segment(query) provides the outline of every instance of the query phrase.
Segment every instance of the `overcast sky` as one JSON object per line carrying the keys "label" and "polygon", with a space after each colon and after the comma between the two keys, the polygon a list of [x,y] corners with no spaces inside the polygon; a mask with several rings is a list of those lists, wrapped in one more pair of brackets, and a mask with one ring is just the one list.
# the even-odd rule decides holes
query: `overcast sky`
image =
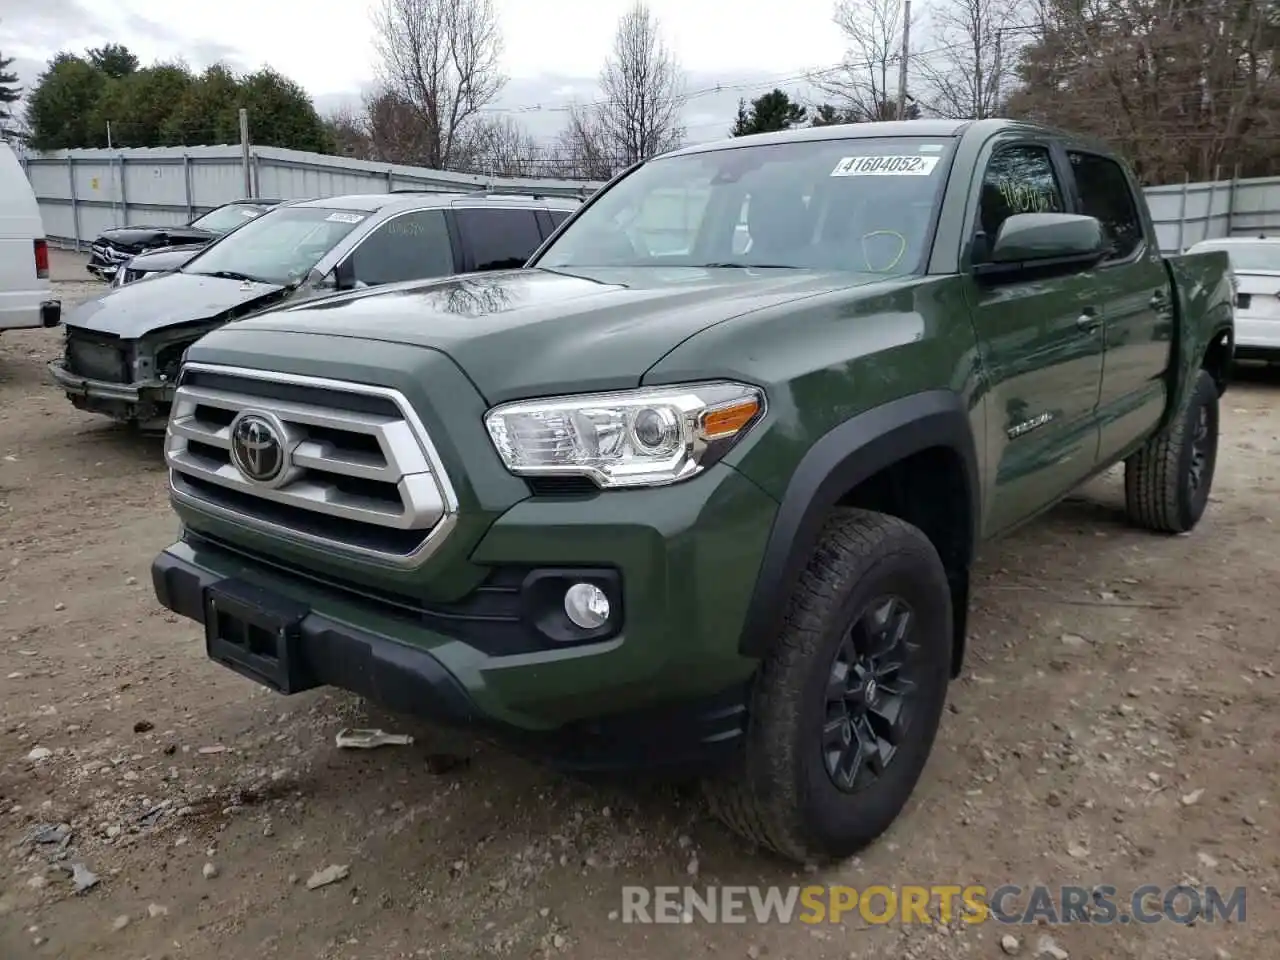
{"label": "overcast sky", "polygon": [[[56,51],[117,42],[126,44],[144,62],[181,58],[197,70],[219,60],[243,71],[269,64],[305,86],[325,114],[341,103],[355,101],[377,71],[370,14],[377,0],[0,0],[0,53],[16,58],[15,67],[28,84]],[[665,35],[686,69],[691,90],[703,91],[718,84],[727,88],[721,93],[703,93],[689,101],[685,117],[691,141],[723,135],[740,96],[750,98],[768,90],[775,81],[790,92],[808,96],[809,89],[795,78],[805,71],[830,66],[842,58],[844,43],[831,18],[835,0],[789,0],[781,17],[777,0],[648,0]],[[503,68],[510,79],[499,105],[511,109],[539,136],[553,134],[562,122],[564,105],[573,98],[588,100],[596,96],[596,77],[628,0],[495,0],[504,37]]]}

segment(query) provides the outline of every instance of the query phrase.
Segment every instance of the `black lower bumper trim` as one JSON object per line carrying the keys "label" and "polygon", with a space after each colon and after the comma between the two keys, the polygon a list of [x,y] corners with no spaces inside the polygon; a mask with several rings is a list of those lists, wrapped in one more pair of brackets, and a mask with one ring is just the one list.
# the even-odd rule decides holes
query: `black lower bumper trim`
{"label": "black lower bumper trim", "polygon": [[46,301],[41,304],[40,309],[40,318],[42,327],[49,328],[58,326],[61,322],[61,301]]}
{"label": "black lower bumper trim", "polygon": [[[571,723],[549,732],[525,730],[497,721],[480,710],[459,681],[429,652],[335,621],[284,598],[213,575],[165,551],[151,564],[155,594],[164,607],[206,626],[207,649],[212,660],[277,691],[291,694],[325,684],[356,693],[390,710],[413,715],[495,741],[511,751],[529,755],[561,769],[600,772],[652,768],[700,773],[732,754],[746,729],[747,686],[736,686],[711,697],[653,705],[649,708]],[[259,612],[259,629],[279,632],[282,655],[268,664],[244,653],[224,641],[216,626],[210,627],[211,612],[226,602],[244,598]],[[241,613],[240,620],[252,620],[254,616]]]}

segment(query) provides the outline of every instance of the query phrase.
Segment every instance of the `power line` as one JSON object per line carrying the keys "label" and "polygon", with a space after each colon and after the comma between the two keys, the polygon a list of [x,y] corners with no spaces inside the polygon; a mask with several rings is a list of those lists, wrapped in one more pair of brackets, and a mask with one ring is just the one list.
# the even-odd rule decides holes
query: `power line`
{"label": "power line", "polygon": [[[849,60],[784,76],[731,83],[720,83],[690,91],[678,96],[655,98],[650,102],[655,106],[684,103],[720,93],[760,89],[790,83],[810,82],[815,83],[838,73],[899,64],[902,58],[900,53],[896,52],[883,57],[860,60]],[[590,101],[566,101],[556,104],[533,103],[503,107],[484,107],[483,112],[511,114],[567,112],[578,109],[619,105],[620,101],[604,98]],[[913,51],[908,58],[909,66],[936,55],[970,48],[968,41],[959,41],[920,51]]]}

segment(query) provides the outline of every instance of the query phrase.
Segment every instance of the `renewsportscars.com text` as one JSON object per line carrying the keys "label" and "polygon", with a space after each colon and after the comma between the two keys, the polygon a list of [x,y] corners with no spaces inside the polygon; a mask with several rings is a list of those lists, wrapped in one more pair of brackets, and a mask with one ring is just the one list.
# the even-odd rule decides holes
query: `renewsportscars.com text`
{"label": "renewsportscars.com text", "polygon": [[1124,896],[1114,886],[1019,886],[1010,884],[992,888],[980,885],[920,885],[852,887],[812,885],[803,887],[711,886],[701,888],[673,886],[623,887],[620,920],[625,923],[776,923],[833,924],[857,920],[870,924],[951,922],[1021,924],[1136,924],[1246,921],[1245,888],[1222,891],[1215,887],[1140,885]]}

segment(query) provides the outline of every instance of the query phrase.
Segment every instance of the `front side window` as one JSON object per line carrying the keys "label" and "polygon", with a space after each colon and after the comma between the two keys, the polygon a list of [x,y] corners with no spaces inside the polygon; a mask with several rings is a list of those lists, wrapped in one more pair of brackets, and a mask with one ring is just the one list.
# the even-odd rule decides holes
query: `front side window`
{"label": "front side window", "polygon": [[920,270],[927,252],[935,211],[944,186],[953,142],[950,138],[903,137],[824,140],[738,147],[652,159],[590,204],[533,265],[546,268],[668,266],[791,268],[903,274]]}
{"label": "front side window", "polygon": [[444,213],[440,210],[427,210],[403,214],[394,217],[375,229],[361,241],[352,254],[353,275],[358,282],[371,285],[446,276],[455,272],[454,257]]}
{"label": "front side window", "polygon": [[295,206],[274,209],[245,224],[204,249],[182,268],[183,273],[252,280],[289,286],[303,280],[320,259],[369,216],[367,211]]}
{"label": "front side window", "polygon": [[984,175],[979,205],[978,232],[974,260],[983,262],[1005,220],[1016,214],[1035,213],[1060,213],[1065,211],[1063,192],[1056,176],[1049,150],[1043,146],[1026,144],[1001,148],[991,157]]}
{"label": "front side window", "polygon": [[1113,248],[1109,259],[1122,260],[1133,254],[1143,242],[1143,233],[1135,202],[1127,179],[1121,167],[1113,160],[1093,154],[1069,151],[1068,156],[1074,175],[1080,199],[1082,213],[1096,218],[1101,222]]}
{"label": "front side window", "polygon": [[261,215],[267,208],[263,206],[248,204],[233,204],[216,209],[192,221],[191,226],[218,234],[223,234]]}
{"label": "front side window", "polygon": [[459,208],[456,213],[460,233],[470,248],[474,262],[472,268],[478,272],[522,267],[543,241],[534,210],[503,209]]}

